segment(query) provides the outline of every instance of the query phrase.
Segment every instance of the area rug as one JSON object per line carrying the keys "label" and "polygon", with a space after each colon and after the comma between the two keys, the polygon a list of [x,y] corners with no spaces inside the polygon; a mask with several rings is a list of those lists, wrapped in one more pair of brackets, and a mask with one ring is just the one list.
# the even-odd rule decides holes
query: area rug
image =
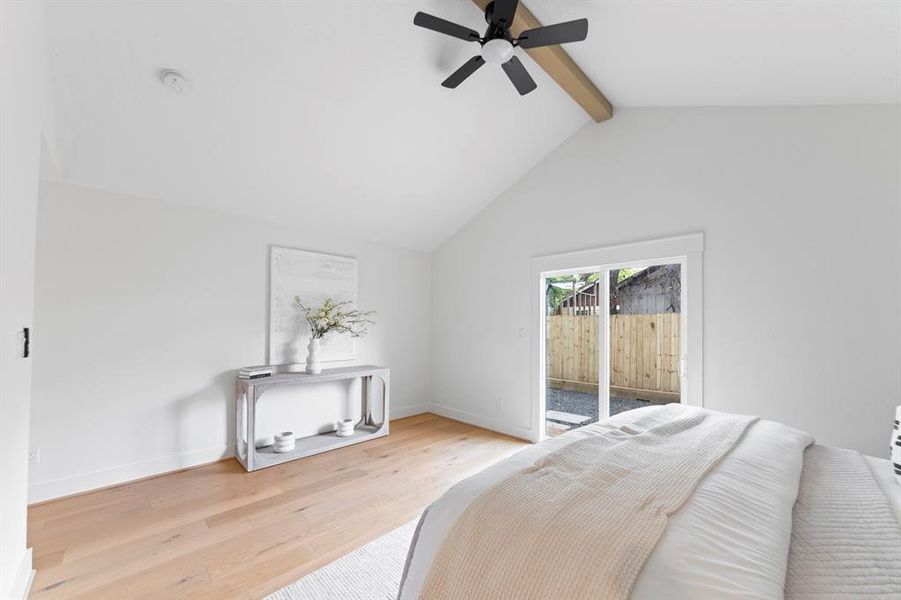
{"label": "area rug", "polygon": [[408,550],[418,519],[384,535],[268,596],[265,600],[396,600]]}

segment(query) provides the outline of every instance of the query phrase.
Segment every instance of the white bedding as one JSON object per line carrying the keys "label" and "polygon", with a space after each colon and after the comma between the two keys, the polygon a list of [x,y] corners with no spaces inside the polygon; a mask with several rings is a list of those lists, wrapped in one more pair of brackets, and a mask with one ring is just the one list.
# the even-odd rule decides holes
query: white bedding
{"label": "white bedding", "polygon": [[[782,598],[791,529],[792,508],[798,488],[804,448],[813,442],[812,436],[772,421],[760,421],[749,429],[738,445],[700,484],[686,506],[670,518],[667,530],[639,576],[631,597],[640,600],[655,600],[661,598],[684,599]],[[422,519],[411,553],[399,600],[417,599],[431,563],[449,529],[473,498],[505,477],[532,464],[541,457],[587,434],[577,430],[529,448],[456,485],[428,509]],[[651,407],[614,416],[608,423],[619,425],[630,423],[643,411],[657,409]]]}

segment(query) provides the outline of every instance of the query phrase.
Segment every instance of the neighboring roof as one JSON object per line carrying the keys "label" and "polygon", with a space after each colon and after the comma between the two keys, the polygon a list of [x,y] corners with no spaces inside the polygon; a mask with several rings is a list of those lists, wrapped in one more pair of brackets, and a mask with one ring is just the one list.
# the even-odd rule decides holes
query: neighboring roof
{"label": "neighboring roof", "polygon": [[670,267],[673,265],[652,265],[652,266],[638,270],[619,282],[618,288],[620,289],[631,286],[645,280],[655,273],[661,270],[661,269]]}
{"label": "neighboring roof", "polygon": [[[662,269],[670,268],[676,265],[652,265],[652,266],[640,269],[626,278],[619,282],[619,289],[625,288],[643,281],[652,275],[658,272]],[[592,295],[596,294],[595,288],[597,288],[600,282],[596,281],[579,287],[576,293],[579,295],[588,294]],[[550,282],[549,285],[569,291],[573,288],[571,282]],[[561,303],[566,302],[574,295],[570,293],[562,299]]]}

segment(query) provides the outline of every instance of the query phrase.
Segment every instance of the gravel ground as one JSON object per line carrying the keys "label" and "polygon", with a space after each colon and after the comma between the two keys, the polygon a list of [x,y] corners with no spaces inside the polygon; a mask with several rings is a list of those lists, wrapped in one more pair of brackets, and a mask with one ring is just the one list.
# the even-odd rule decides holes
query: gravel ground
{"label": "gravel ground", "polygon": [[[598,395],[556,389],[547,387],[546,394],[547,409],[571,413],[581,415],[590,416],[593,422],[598,421]],[[625,411],[650,405],[652,403],[645,401],[611,397],[611,416]]]}

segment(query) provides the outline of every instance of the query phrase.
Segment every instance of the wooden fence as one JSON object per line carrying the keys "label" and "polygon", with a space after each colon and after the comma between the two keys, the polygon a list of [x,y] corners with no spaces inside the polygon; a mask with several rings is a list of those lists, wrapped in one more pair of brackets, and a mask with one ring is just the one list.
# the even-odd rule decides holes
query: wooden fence
{"label": "wooden fence", "polygon": [[[640,397],[644,391],[649,399],[670,400],[680,392],[679,370],[681,321],[679,313],[660,313],[662,314],[610,315],[610,384],[619,395]],[[598,316],[555,315],[547,317],[547,377],[551,385],[576,389],[598,389]]]}

